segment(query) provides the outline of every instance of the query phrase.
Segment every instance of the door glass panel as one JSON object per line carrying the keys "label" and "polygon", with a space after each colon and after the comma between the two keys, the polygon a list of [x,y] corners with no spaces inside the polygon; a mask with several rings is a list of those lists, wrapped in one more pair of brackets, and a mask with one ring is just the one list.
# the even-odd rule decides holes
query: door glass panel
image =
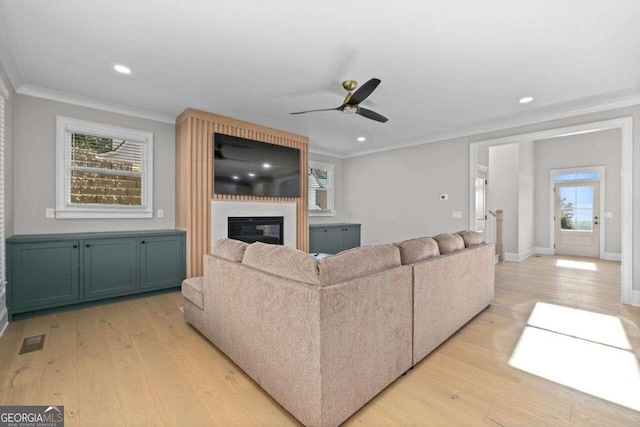
{"label": "door glass panel", "polygon": [[476,211],[476,218],[479,220],[484,220],[485,211],[484,202],[484,177],[476,177],[475,189],[476,193],[475,197]]}
{"label": "door glass panel", "polygon": [[564,186],[560,188],[560,201],[561,221],[560,226],[562,230],[589,231],[593,231],[594,201],[594,186]]}

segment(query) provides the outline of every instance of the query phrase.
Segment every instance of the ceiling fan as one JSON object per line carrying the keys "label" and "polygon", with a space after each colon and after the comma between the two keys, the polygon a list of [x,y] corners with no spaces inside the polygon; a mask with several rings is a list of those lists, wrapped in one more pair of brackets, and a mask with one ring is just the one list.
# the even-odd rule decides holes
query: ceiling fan
{"label": "ceiling fan", "polygon": [[383,123],[387,122],[387,118],[371,110],[359,106],[367,98],[368,98],[381,82],[382,81],[376,78],[372,78],[353,93],[352,92],[357,86],[357,82],[353,80],[347,80],[342,83],[343,88],[348,91],[348,92],[342,104],[338,108],[321,109],[289,113],[295,115],[313,112],[328,111],[341,111],[347,114],[358,114],[369,119]]}

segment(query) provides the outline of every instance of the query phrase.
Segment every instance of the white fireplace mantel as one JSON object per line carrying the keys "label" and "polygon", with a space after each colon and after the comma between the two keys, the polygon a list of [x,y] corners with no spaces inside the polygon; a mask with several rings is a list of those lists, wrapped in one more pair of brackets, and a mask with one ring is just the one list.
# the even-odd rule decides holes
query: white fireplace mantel
{"label": "white fireplace mantel", "polygon": [[211,241],[212,247],[218,239],[224,238],[228,237],[228,217],[257,216],[282,216],[284,219],[284,245],[295,249],[297,245],[297,228],[296,203],[243,202],[231,201],[219,201],[213,200],[211,208]]}

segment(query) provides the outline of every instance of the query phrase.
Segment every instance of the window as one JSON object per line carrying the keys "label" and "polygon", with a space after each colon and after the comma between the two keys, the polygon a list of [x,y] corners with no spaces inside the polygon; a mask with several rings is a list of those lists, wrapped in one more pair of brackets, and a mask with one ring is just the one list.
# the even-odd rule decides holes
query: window
{"label": "window", "polygon": [[58,116],[57,121],[57,153],[56,218],[149,218],[153,217],[152,194],[152,171],[153,137],[151,133]]}
{"label": "window", "polygon": [[555,175],[555,181],[558,182],[570,181],[583,180],[596,180],[600,177],[598,171],[581,171],[577,172],[557,172]]}
{"label": "window", "polygon": [[309,190],[308,196],[309,210],[310,215],[315,216],[335,216],[334,203],[334,165],[310,161],[308,174]]}

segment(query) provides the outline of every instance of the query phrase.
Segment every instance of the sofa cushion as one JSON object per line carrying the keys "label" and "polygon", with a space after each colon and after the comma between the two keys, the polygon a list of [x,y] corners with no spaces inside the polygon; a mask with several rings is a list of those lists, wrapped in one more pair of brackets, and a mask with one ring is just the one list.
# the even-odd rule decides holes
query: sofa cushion
{"label": "sofa cushion", "polygon": [[182,282],[182,294],[184,298],[188,300],[199,308],[204,310],[203,287],[203,277],[194,277],[186,279]]}
{"label": "sofa cushion", "polygon": [[242,263],[249,266],[274,274],[301,282],[319,285],[318,270],[318,260],[301,251],[281,245],[275,245],[256,242],[247,246]]}
{"label": "sofa cushion", "polygon": [[242,262],[245,251],[248,246],[246,242],[239,241],[233,239],[224,238],[217,240],[215,245],[212,251],[212,255],[227,259],[233,261],[238,262]]}
{"label": "sofa cushion", "polygon": [[400,251],[396,246],[388,244],[383,245],[359,247],[342,252],[336,255],[318,260],[319,274],[321,285],[331,285],[344,282],[399,266],[401,265]]}
{"label": "sofa cushion", "polygon": [[478,245],[484,243],[484,234],[479,232],[473,231],[464,230],[456,233],[462,237],[466,248]]}
{"label": "sofa cushion", "polygon": [[463,239],[460,235],[456,234],[441,234],[434,237],[438,244],[440,254],[446,254],[454,252],[465,248],[465,244]]}
{"label": "sofa cushion", "polygon": [[402,264],[407,265],[436,256],[440,255],[440,253],[437,241],[430,237],[418,237],[394,244],[399,247]]}

